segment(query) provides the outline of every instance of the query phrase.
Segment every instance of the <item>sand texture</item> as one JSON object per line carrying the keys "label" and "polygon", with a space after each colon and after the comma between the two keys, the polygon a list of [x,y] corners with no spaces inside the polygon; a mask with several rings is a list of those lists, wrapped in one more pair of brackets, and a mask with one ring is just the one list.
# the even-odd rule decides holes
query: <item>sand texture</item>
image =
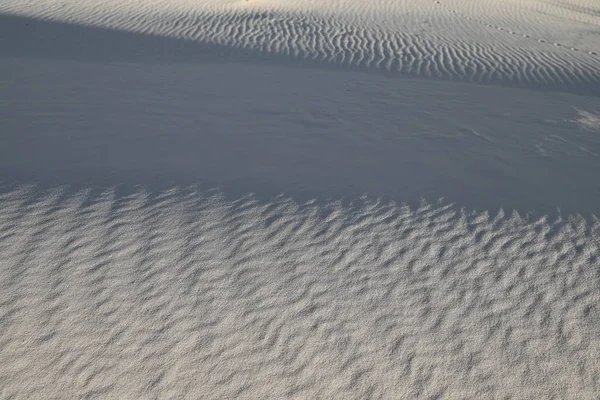
{"label": "sand texture", "polygon": [[581,219],[528,221],[513,215],[464,214],[438,203],[413,209],[360,199],[352,204],[299,205],[284,197],[263,204],[250,197],[228,202],[220,195],[179,188],[155,194],[142,190],[120,196],[115,190],[70,192],[66,190],[39,191],[32,187],[10,190],[1,198],[2,308],[2,337],[0,375],[3,398],[261,398],[564,398],[595,399],[600,389],[599,272],[600,246],[600,223]]}
{"label": "sand texture", "polygon": [[594,0],[371,0],[172,0],[0,0],[0,399],[600,399],[600,4]]}

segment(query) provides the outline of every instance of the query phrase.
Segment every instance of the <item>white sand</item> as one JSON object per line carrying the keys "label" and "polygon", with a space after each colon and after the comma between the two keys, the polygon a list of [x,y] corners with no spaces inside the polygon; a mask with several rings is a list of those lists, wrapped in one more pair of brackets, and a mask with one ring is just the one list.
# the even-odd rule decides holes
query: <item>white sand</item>
{"label": "white sand", "polygon": [[0,13],[109,28],[252,51],[254,58],[266,57],[322,64],[381,70],[428,77],[480,82],[496,82],[513,85],[532,85],[598,93],[600,82],[600,37],[597,33],[600,17],[596,0],[580,0],[576,4],[557,2],[505,0],[501,1],[459,0],[446,1],[382,0],[369,1],[349,0],[327,2],[311,0],[290,1],[274,0],[233,1],[151,0],[134,1],[106,0],[83,1],[19,0],[0,3]]}
{"label": "white sand", "polygon": [[235,202],[189,189],[151,193],[142,190],[121,196],[113,190],[72,192],[63,189],[46,192],[25,188],[10,191],[2,197],[1,243],[2,340],[0,374],[3,398],[174,398],[450,398],[596,398],[599,389],[600,354],[598,266],[600,222],[586,223],[583,219],[526,221],[514,216],[465,215],[437,204],[411,209],[359,199],[352,205],[299,205],[284,197],[265,204],[246,198]]}
{"label": "white sand", "polygon": [[323,1],[0,0],[0,231],[0,399],[151,399],[155,398],[304,399],[444,399],[448,398],[597,399],[600,393],[600,127],[600,6],[594,1],[458,1]]}

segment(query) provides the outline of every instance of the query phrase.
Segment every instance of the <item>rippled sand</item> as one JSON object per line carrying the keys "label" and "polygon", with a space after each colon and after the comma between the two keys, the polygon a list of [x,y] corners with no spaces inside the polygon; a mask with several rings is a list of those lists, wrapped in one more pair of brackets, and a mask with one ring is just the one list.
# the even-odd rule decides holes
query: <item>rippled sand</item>
{"label": "rippled sand", "polygon": [[401,1],[149,0],[127,1],[0,1],[0,361],[0,399],[123,399],[183,398],[234,399],[453,399],[458,398],[597,399],[600,392],[600,161],[600,9],[595,1]]}

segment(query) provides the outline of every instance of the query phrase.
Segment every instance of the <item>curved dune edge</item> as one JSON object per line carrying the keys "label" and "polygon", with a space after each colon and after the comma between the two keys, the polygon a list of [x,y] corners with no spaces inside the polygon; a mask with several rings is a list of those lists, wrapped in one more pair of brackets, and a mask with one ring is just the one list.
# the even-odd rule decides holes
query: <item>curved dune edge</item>
{"label": "curved dune edge", "polygon": [[[423,12],[401,6],[396,10],[391,6],[372,9],[375,16],[360,17],[357,12],[334,13],[326,8],[326,12],[291,10],[258,2],[256,7],[239,3],[196,7],[189,5],[185,8],[178,4],[171,6],[155,1],[148,1],[136,8],[128,4],[110,9],[110,1],[93,6],[70,5],[61,7],[4,6],[4,12],[31,17],[100,27],[218,45],[228,48],[252,50],[258,59],[267,56],[277,56],[296,61],[380,71],[451,80],[557,89],[593,94],[600,94],[600,57],[594,51],[584,51],[558,43],[549,43],[498,26],[490,32],[490,25],[459,14],[453,9],[442,13],[443,7],[436,7],[435,2]],[[383,14],[387,9],[390,16]]]}
{"label": "curved dune edge", "polygon": [[183,396],[189,398],[434,398],[491,397],[593,399],[598,392],[600,337],[597,327],[600,320],[598,275],[600,222],[580,219],[527,221],[517,216],[462,213],[442,204],[425,204],[417,210],[362,198],[352,205],[307,203],[302,206],[283,196],[265,204],[248,197],[231,202],[217,193],[176,188],[156,194],[141,189],[124,195],[112,189],[73,191],[62,188],[46,191],[27,187],[4,190],[0,198],[0,341],[2,395],[32,398],[73,397],[145,398]]}

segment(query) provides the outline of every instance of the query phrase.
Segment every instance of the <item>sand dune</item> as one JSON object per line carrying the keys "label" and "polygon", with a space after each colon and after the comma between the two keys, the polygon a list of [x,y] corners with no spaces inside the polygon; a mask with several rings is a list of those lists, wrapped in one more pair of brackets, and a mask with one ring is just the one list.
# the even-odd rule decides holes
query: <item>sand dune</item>
{"label": "sand dune", "polygon": [[400,0],[130,0],[0,0],[0,345],[0,399],[284,399],[597,399],[600,392],[600,91],[600,8],[595,0],[450,0],[428,1]]}
{"label": "sand dune", "polygon": [[[365,193],[401,202],[435,201],[439,198],[473,210],[496,212],[500,209],[540,215],[562,213],[600,216],[600,192],[596,178],[600,165],[600,134],[591,128],[600,106],[600,99],[582,96],[419,79],[395,79],[349,71],[339,72],[200,60],[188,65],[162,61],[141,66],[134,59],[153,60],[153,52],[164,53],[159,60],[178,59],[182,53],[206,53],[203,47],[186,47],[177,51],[177,43],[161,43],[143,36],[112,35],[103,54],[93,54],[104,43],[106,32],[83,28],[63,30],[29,25],[52,39],[35,41],[27,58],[3,62],[7,79],[0,78],[0,92],[11,94],[0,100],[0,106],[5,112],[6,143],[0,150],[0,180],[17,183],[41,182],[50,185],[104,186],[145,184],[156,190],[176,185],[204,184],[238,197],[251,192],[265,201],[283,192],[301,202],[312,199],[353,199]],[[62,60],[47,60],[60,54],[53,42],[59,38],[80,38]],[[76,62],[67,59],[76,54],[86,55]],[[79,49],[90,44],[88,52]]]}
{"label": "sand dune", "polygon": [[351,204],[298,204],[284,196],[263,204],[248,196],[233,202],[216,193],[177,188],[157,193],[140,190],[128,193],[113,189],[74,192],[64,188],[48,191],[27,187],[5,189],[0,201],[1,311],[0,381],[3,398],[271,398],[564,398],[595,399],[599,390],[600,319],[598,273],[600,222],[587,223],[582,219],[528,221],[512,215],[465,214],[442,204],[424,204],[417,210],[362,198]]}
{"label": "sand dune", "polygon": [[[600,41],[593,34],[600,24],[599,8],[590,2],[579,7],[545,4],[541,7],[531,6],[529,2],[427,2],[399,1],[359,2],[349,1],[328,3],[324,6],[317,2],[245,1],[221,2],[158,1],[126,2],[106,0],[98,2],[17,2],[0,6],[1,13],[108,28],[219,45],[236,49],[252,50],[257,58],[274,55],[311,63],[341,66],[454,80],[534,86],[600,94]],[[515,13],[523,16],[512,18],[519,28],[514,28],[509,21]],[[579,39],[586,34],[586,40]]]}

